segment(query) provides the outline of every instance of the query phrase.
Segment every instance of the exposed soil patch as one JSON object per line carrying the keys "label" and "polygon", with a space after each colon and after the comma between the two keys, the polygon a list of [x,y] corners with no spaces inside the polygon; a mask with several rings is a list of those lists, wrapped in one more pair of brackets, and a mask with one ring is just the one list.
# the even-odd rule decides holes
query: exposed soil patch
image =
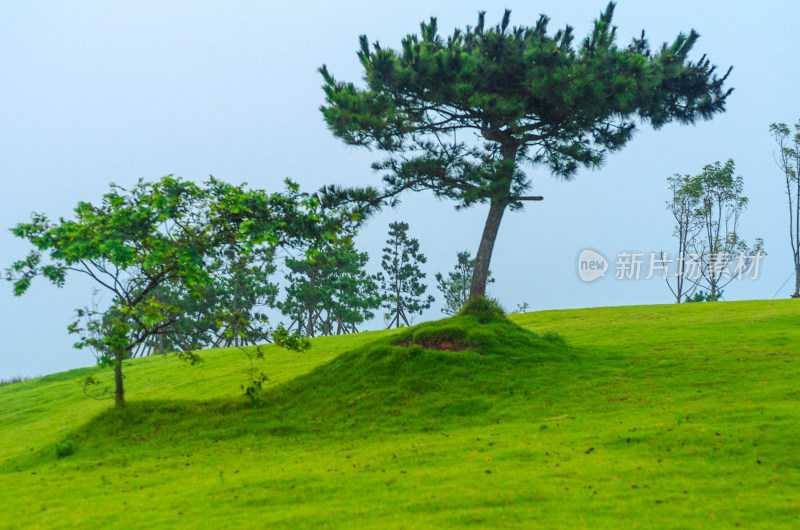
{"label": "exposed soil patch", "polygon": [[397,345],[403,347],[408,347],[413,344],[416,344],[427,350],[444,351],[448,351],[457,352],[464,351],[468,348],[463,345],[454,343],[448,340],[439,340],[435,341],[413,342],[404,341],[397,344]]}

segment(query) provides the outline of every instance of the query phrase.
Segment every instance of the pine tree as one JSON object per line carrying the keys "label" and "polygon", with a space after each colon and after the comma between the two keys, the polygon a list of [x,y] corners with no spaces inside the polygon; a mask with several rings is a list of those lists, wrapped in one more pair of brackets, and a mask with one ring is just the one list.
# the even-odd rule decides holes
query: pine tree
{"label": "pine tree", "polygon": [[[458,208],[488,203],[490,207],[476,256],[469,298],[484,296],[490,261],[501,220],[506,209],[517,210],[541,197],[527,195],[532,183],[522,168],[546,166],[552,175],[570,180],[581,167],[599,168],[608,153],[621,149],[631,139],[638,123],[648,123],[656,129],[672,121],[687,124],[722,113],[731,90],[723,87],[728,74],[720,77],[706,56],[693,63],[688,57],[699,36],[694,30],[653,51],[643,33],[626,47],[616,45],[616,27],[611,24],[615,6],[612,1],[596,21],[589,35],[575,47],[572,26],[548,35],[548,17],[542,15],[534,27],[509,27],[510,11],[506,11],[500,25],[486,28],[481,12],[476,26],[456,30],[447,39],[439,36],[436,18],[422,24],[420,35],[408,34],[397,51],[361,37],[359,55],[367,87],[337,81],[324,65],[321,69],[327,102],[320,108],[331,131],[348,144],[383,150],[389,158],[373,166],[384,171],[385,189],[377,195],[392,198],[406,190],[431,190],[437,197],[455,200]],[[359,192],[352,199],[373,205],[374,195]]]}
{"label": "pine tree", "polygon": [[288,282],[285,301],[277,303],[283,314],[292,319],[288,329],[293,330],[307,337],[346,334],[358,331],[358,325],[375,316],[373,310],[381,305],[375,277],[365,271],[368,260],[368,253],[358,252],[350,241],[344,240],[319,247],[312,255],[303,259],[286,258],[285,264],[289,272],[285,277]]}
{"label": "pine tree", "polygon": [[427,287],[422,281],[427,275],[420,270],[420,265],[426,263],[427,259],[419,250],[419,241],[414,238],[409,239],[407,235],[409,225],[403,221],[389,224],[389,237],[386,241],[387,246],[383,248],[382,267],[385,272],[377,275],[380,290],[383,297],[382,307],[387,311],[384,318],[388,323],[387,328],[410,325],[414,313],[422,314],[435,301],[432,295],[422,299]]}

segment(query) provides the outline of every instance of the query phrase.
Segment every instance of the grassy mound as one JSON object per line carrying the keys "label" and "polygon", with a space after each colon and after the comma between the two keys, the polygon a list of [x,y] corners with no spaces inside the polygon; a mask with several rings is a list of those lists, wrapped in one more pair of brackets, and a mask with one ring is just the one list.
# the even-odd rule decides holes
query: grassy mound
{"label": "grassy mound", "polygon": [[384,428],[392,426],[425,430],[448,425],[453,422],[478,424],[498,421],[496,415],[486,415],[497,402],[513,397],[515,393],[537,386],[537,373],[544,369],[553,370],[558,363],[571,357],[568,346],[556,335],[540,336],[513,323],[489,302],[483,300],[469,305],[456,316],[438,321],[421,324],[347,352],[328,363],[268,393],[263,401],[267,408],[301,419],[306,428],[328,429],[333,425]]}

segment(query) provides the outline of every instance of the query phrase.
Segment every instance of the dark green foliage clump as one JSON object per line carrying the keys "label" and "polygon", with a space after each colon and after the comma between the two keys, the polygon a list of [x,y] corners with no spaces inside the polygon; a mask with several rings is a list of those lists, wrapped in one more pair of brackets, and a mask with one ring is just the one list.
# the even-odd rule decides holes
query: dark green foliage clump
{"label": "dark green foliage clump", "polygon": [[57,458],[64,458],[68,456],[73,455],[75,450],[73,443],[69,439],[61,442],[57,442],[55,445],[55,450]]}
{"label": "dark green foliage clump", "polygon": [[509,322],[505,317],[505,312],[500,304],[497,300],[489,298],[480,298],[468,303],[459,311],[458,315],[463,316],[472,316],[478,318],[481,323],[493,321],[500,321]]}
{"label": "dark green foliage clump", "polygon": [[723,295],[723,291],[721,290],[716,293],[716,299],[712,298],[711,293],[701,290],[697,292],[692,296],[687,295],[685,299],[685,303],[690,303],[705,302],[716,301],[721,299]]}

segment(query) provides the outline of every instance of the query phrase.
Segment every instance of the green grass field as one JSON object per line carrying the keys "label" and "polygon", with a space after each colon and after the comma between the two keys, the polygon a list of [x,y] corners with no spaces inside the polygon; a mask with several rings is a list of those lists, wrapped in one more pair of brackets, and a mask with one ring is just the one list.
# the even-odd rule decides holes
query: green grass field
{"label": "green grass field", "polygon": [[[110,384],[113,373],[98,369],[77,370],[0,387],[0,527],[7,528],[227,528],[444,528],[800,528],[800,302],[788,300],[544,311],[501,319],[481,312],[406,330],[315,339],[311,350],[301,354],[270,347],[258,365],[271,379],[257,407],[240,395],[251,364],[240,349],[203,352],[204,363],[191,367],[172,357],[149,357],[126,365],[127,407],[123,412],[84,396],[76,380],[90,373]],[[58,457],[56,447],[72,446],[74,454]]]}

